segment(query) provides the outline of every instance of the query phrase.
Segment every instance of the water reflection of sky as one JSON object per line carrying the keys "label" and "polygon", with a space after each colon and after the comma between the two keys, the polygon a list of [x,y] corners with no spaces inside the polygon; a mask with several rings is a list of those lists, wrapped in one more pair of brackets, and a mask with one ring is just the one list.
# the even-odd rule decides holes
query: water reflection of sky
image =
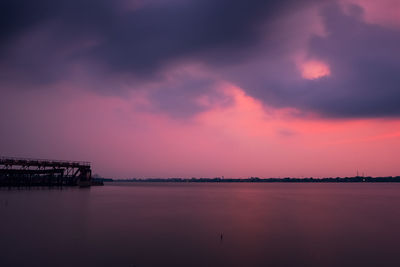
{"label": "water reflection of sky", "polygon": [[3,255],[0,259],[1,266],[42,265],[75,266],[128,266],[132,264],[139,266],[296,266],[300,263],[306,266],[371,266],[399,263],[396,247],[400,234],[396,227],[400,222],[400,215],[396,208],[400,201],[399,193],[400,187],[396,184],[169,184],[138,184],[112,185],[87,189],[47,190],[0,190],[0,235],[0,248]]}

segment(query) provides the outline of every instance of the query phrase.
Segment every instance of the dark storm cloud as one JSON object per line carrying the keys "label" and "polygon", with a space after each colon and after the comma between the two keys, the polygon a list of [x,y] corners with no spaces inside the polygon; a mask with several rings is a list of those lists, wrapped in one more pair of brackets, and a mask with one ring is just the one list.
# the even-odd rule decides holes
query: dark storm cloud
{"label": "dark storm cloud", "polygon": [[321,9],[321,16],[327,35],[323,36],[314,36],[309,40],[308,55],[309,60],[318,60],[328,63],[330,67],[331,76],[313,80],[306,80],[301,77],[301,73],[291,61],[284,58],[277,58],[264,65],[261,72],[253,66],[254,72],[240,70],[242,74],[235,72],[228,75],[229,79],[233,80],[246,90],[251,95],[262,100],[267,104],[279,107],[295,107],[305,111],[311,111],[329,117],[343,118],[350,117],[387,117],[400,115],[400,31],[373,24],[367,24],[362,20],[363,10],[357,6],[350,7],[350,13],[346,13],[337,5],[331,4]]}
{"label": "dark storm cloud", "polygon": [[[24,58],[19,58],[20,51],[15,46],[16,39],[31,31],[45,26],[50,30],[52,49],[46,44],[33,44],[38,53],[43,55],[40,60],[28,62],[34,72],[39,68],[47,69],[49,64],[56,68],[78,59],[91,60],[97,63],[103,64],[111,70],[130,72],[137,75],[149,75],[172,60],[196,56],[200,58],[214,50],[218,50],[219,60],[230,60],[232,49],[239,53],[242,48],[254,43],[260,36],[258,29],[259,23],[279,15],[298,1],[288,0],[273,1],[257,0],[249,2],[234,0],[148,1],[150,4],[139,4],[137,9],[123,10],[123,4],[128,1],[82,0],[62,0],[58,1],[40,0],[35,1],[25,0],[2,0],[0,25],[1,31],[1,47],[2,65],[13,66],[13,60],[17,61],[19,66],[24,64]],[[98,39],[98,43],[88,49],[71,53],[55,62],[52,58],[75,43],[83,42],[87,38]],[[213,59],[209,56],[205,61]]]}
{"label": "dark storm cloud", "polygon": [[38,0],[34,1],[22,0],[6,0],[1,2],[0,9],[0,85],[14,87],[27,87],[32,88],[55,82],[66,78],[67,69],[77,59],[78,53],[77,49],[73,49],[96,33],[95,29],[105,26],[100,22],[110,19],[114,9],[112,3],[101,0],[67,1]]}
{"label": "dark storm cloud", "polygon": [[353,7],[353,15],[345,15],[338,6],[333,6],[323,10],[322,15],[328,33],[327,37],[314,37],[310,43],[310,56],[324,60],[331,64],[332,77],[309,83],[311,99],[306,103],[311,107],[330,116],[341,117],[369,117],[396,116],[400,115],[400,31],[386,28],[377,25],[367,24],[361,20],[362,10],[358,7]]}
{"label": "dark storm cloud", "polygon": [[[296,0],[255,0],[248,2],[237,0],[174,0],[170,1],[108,0],[4,0],[1,5],[0,14],[0,86],[15,88],[47,88],[61,81],[79,82],[82,76],[76,77],[69,72],[73,70],[85,68],[83,76],[88,73],[95,77],[84,77],[86,87],[88,78],[94,80],[90,86],[102,93],[118,93],[118,85],[112,85],[107,82],[114,77],[132,77],[137,87],[146,82],[163,79],[163,70],[175,62],[193,60],[212,66],[238,63],[245,58],[251,49],[266,33],[260,27],[301,4]],[[148,94],[157,107],[175,116],[187,116],[206,109],[196,102],[199,97],[207,93],[212,101],[225,102],[224,96],[213,90],[208,81],[200,82],[197,77],[189,81],[186,77],[177,86],[168,84]],[[301,3],[312,2],[308,0]]]}
{"label": "dark storm cloud", "polygon": [[[400,98],[400,32],[377,25],[367,24],[362,20],[362,9],[354,6],[349,14],[345,14],[337,5],[330,5],[322,9],[321,13],[327,36],[313,36],[309,42],[308,57],[329,63],[332,76],[311,81],[302,79],[296,66],[287,56],[290,43],[297,43],[293,38],[281,38],[285,33],[296,29],[273,29],[274,21],[293,11],[299,10],[300,5],[321,3],[322,1],[277,0],[271,1],[208,0],[138,1],[135,9],[124,8],[129,1],[79,0],[3,0],[0,5],[0,86],[35,88],[71,79],[82,79],[70,76],[71,69],[88,68],[95,78],[95,89],[117,93],[117,86],[101,86],[115,77],[132,77],[137,88],[145,82],[163,79],[163,71],[176,62],[191,61],[204,63],[212,71],[243,88],[246,92],[270,105],[280,107],[294,107],[332,117],[383,117],[400,115],[400,107],[397,103]],[[187,77],[177,84],[168,84],[148,94],[159,108],[171,114],[193,114],[205,109],[195,100],[206,93],[212,98],[223,97],[212,90],[213,82]]]}

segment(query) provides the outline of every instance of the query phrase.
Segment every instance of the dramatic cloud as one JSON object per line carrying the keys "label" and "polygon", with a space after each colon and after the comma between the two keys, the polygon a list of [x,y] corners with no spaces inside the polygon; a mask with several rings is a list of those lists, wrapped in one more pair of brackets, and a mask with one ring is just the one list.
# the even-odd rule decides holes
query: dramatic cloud
{"label": "dramatic cloud", "polygon": [[42,75],[53,76],[52,68],[62,68],[81,60],[103,65],[110,71],[131,73],[135,75],[150,75],[160,68],[175,61],[194,57],[198,60],[226,63],[237,60],[237,53],[242,54],[248,53],[247,49],[263,35],[260,28],[261,23],[267,22],[298,5],[294,0],[276,1],[255,1],[249,2],[226,0],[218,1],[204,0],[174,1],[131,1],[132,8],[128,8],[127,1],[100,1],[96,0],[68,1],[64,0],[56,1],[39,0],[34,2],[25,0],[13,1],[6,0],[2,5],[0,26],[1,30],[1,64],[4,69],[14,67],[13,72],[22,66],[30,72],[43,72]]}
{"label": "dramatic cloud", "polygon": [[348,15],[336,3],[322,8],[320,14],[325,31],[324,35],[315,35],[310,38],[307,49],[305,62],[300,66],[300,71],[288,58],[283,55],[270,61],[258,62],[248,67],[243,72],[239,67],[232,73],[228,73],[228,79],[234,80],[250,94],[262,100],[267,104],[279,107],[292,107],[330,117],[383,117],[400,115],[400,107],[397,103],[400,98],[400,77],[398,73],[400,69],[400,30],[367,23],[363,19],[363,10],[358,6],[352,6]]}
{"label": "dramatic cloud", "polygon": [[206,69],[210,67],[221,68],[247,61],[257,55],[257,50],[252,49],[267,37],[270,42],[268,49],[272,51],[282,44],[273,41],[274,29],[269,24],[304,5],[314,2],[310,0],[299,2],[294,0],[276,1],[253,1],[249,3],[227,0],[219,1],[203,0],[177,1],[141,1],[137,0],[99,1],[90,0],[76,1],[55,1],[39,0],[35,2],[21,0],[17,1],[5,1],[2,5],[0,25],[1,30],[0,49],[0,85],[5,89],[40,89],[53,88],[59,83],[69,83],[71,87],[84,87],[95,90],[102,94],[115,95],[127,90],[143,90],[143,88],[152,88],[147,95],[154,104],[175,116],[187,116],[206,109],[206,105],[199,105],[198,99],[208,94],[211,101],[225,101],[212,88],[218,81],[214,73],[208,77],[199,78],[191,74],[179,81],[169,79],[174,69],[187,64],[203,64]]}
{"label": "dramatic cloud", "polygon": [[310,40],[309,57],[321,59],[329,63],[332,73],[331,77],[309,85],[313,99],[308,104],[317,111],[321,111],[331,116],[376,117],[400,115],[400,107],[397,100],[400,99],[400,30],[385,28],[381,26],[369,24],[362,21],[363,12],[360,7],[353,6],[353,14],[346,15],[336,6],[324,9],[322,14],[327,33],[327,37],[315,37]]}
{"label": "dramatic cloud", "polygon": [[[101,93],[120,94],[122,87],[136,90],[149,87],[149,83],[157,83],[159,89],[148,92],[149,98],[162,109],[175,115],[182,114],[186,116],[204,110],[197,103],[199,97],[210,94],[212,98],[219,97],[213,90],[213,86],[218,80],[234,82],[251,95],[261,100],[267,105],[282,107],[291,107],[329,117],[374,117],[399,116],[400,109],[396,101],[400,96],[398,71],[400,67],[400,29],[366,22],[361,6],[322,2],[302,1],[303,8],[295,1],[254,1],[247,3],[240,1],[104,1],[26,1],[5,1],[2,5],[0,52],[0,84],[5,88],[38,88],[52,86],[60,82],[80,83]],[[169,72],[183,64],[202,64],[204,69],[210,73],[209,77],[184,77],[181,81],[170,83]],[[311,9],[318,10],[323,34],[318,34],[308,31],[315,23],[306,22]],[[305,55],[302,63],[297,63],[292,55],[298,52]],[[297,14],[296,23],[286,24],[282,21],[289,20]],[[300,44],[298,39],[307,40],[308,45]]]}

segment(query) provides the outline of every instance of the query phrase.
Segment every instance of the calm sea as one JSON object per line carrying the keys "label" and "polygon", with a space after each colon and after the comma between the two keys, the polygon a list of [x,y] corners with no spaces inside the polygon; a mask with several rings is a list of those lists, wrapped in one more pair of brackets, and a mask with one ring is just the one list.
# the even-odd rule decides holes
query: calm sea
{"label": "calm sea", "polygon": [[8,190],[0,188],[0,266],[222,266],[400,266],[400,184],[237,184],[145,183],[112,183],[102,187],[93,187],[89,189],[70,188],[61,190],[55,189]]}

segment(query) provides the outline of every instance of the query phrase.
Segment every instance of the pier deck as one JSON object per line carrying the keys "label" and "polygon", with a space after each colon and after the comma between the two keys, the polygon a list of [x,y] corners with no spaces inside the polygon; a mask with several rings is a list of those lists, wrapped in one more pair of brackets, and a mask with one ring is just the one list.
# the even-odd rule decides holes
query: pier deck
{"label": "pier deck", "polygon": [[91,181],[91,169],[90,162],[72,161],[66,161],[42,159],[21,158],[7,157],[0,157],[0,186],[63,186],[90,185]]}

